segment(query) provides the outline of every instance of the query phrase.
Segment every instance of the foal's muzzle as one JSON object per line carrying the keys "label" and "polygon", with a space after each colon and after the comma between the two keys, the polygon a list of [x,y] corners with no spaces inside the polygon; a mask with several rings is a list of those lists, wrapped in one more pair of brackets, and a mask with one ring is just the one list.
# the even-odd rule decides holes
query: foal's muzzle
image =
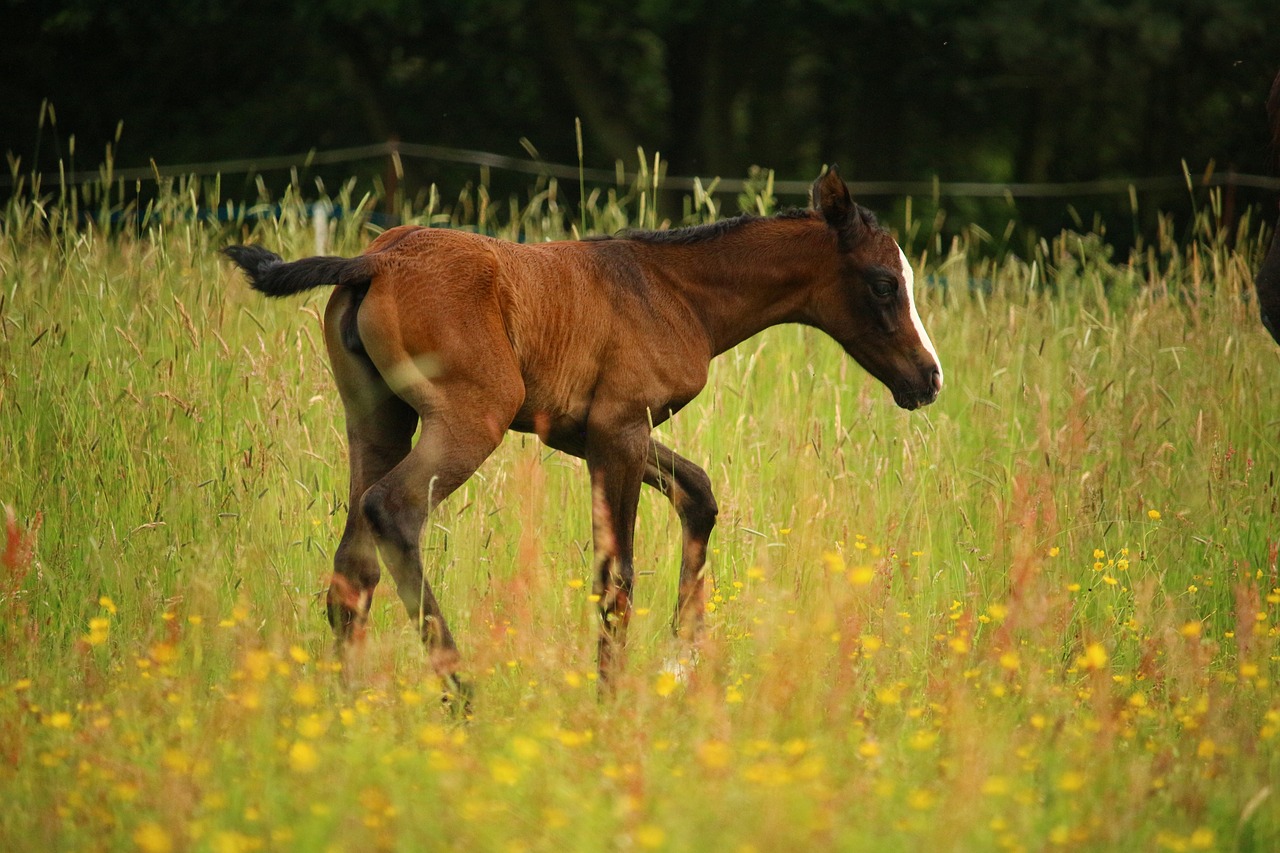
{"label": "foal's muzzle", "polygon": [[942,387],[942,375],[939,367],[935,365],[924,370],[921,382],[909,386],[901,385],[894,387],[893,392],[895,403],[902,408],[909,410],[913,410],[932,403],[937,399]]}

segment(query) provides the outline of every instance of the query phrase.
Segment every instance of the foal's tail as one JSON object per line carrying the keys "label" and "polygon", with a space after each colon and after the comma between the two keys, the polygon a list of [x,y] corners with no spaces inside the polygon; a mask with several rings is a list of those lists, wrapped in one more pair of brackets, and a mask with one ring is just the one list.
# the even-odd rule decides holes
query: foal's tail
{"label": "foal's tail", "polygon": [[366,255],[353,258],[327,257],[312,257],[293,262],[284,262],[281,257],[259,246],[245,245],[231,245],[221,251],[239,266],[248,276],[252,288],[271,297],[284,297],[317,287],[338,285],[367,288],[374,274],[373,264]]}

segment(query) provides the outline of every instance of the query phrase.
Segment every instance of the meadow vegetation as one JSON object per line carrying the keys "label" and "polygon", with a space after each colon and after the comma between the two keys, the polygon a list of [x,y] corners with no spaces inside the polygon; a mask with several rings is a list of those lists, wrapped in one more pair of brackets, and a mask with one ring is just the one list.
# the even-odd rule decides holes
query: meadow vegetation
{"label": "meadow vegetation", "polygon": [[[630,658],[615,698],[597,697],[588,492],[584,466],[515,434],[428,524],[426,563],[477,686],[472,721],[451,719],[387,577],[377,596],[360,684],[343,686],[322,599],[347,504],[344,426],[318,332],[324,294],[270,303],[250,291],[216,249],[247,237],[291,258],[315,251],[311,220],[297,193],[251,210],[221,204],[216,186],[172,182],[141,210],[98,196],[17,191],[0,222],[0,502],[9,508],[0,585],[0,841],[4,849],[276,850],[453,849],[858,850],[1269,850],[1280,846],[1280,580],[1277,576],[1280,352],[1262,330],[1250,299],[1261,229],[1222,230],[1212,208],[1120,260],[1092,233],[1042,239],[1025,257],[990,256],[980,230],[944,244],[928,223],[894,221],[924,287],[921,310],[947,372],[939,402],[911,414],[820,333],[796,327],[773,328],[714,362],[707,391],[659,432],[711,474],[722,507],[708,565],[715,585],[698,670],[687,685],[665,673],[680,547],[679,522],[659,494],[642,497]],[[580,217],[561,208],[552,184],[522,203],[496,204],[478,188],[444,207],[434,193],[406,217],[538,241],[656,222],[645,186],[594,195]],[[364,201],[344,190],[328,238],[334,253],[355,254],[370,238]],[[698,195],[691,218],[722,215],[708,196]],[[742,201],[768,212],[768,194]]]}

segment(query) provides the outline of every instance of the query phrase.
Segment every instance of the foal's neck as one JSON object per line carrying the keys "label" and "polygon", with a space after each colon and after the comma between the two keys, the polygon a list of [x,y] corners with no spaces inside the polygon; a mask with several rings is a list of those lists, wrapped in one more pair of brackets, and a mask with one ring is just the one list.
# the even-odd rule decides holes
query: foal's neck
{"label": "foal's neck", "polygon": [[811,288],[834,273],[837,256],[835,237],[817,216],[750,220],[697,244],[650,246],[655,260],[671,274],[672,287],[683,295],[706,328],[713,357],[771,326],[788,322],[807,322]]}

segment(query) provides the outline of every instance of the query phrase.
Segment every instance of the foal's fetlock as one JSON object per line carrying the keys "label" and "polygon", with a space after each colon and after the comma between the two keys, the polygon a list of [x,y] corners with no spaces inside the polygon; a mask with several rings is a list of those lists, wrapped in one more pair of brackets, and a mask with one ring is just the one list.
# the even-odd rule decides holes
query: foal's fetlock
{"label": "foal's fetlock", "polygon": [[443,685],[441,700],[444,707],[454,719],[464,722],[469,722],[473,717],[472,700],[474,696],[474,689],[470,682],[462,679],[455,673],[446,676],[442,679]]}
{"label": "foal's fetlock", "polygon": [[339,640],[358,641],[363,639],[364,625],[363,614],[367,612],[372,584],[363,589],[339,572],[334,572],[331,577],[326,599],[326,610],[329,623]]}

